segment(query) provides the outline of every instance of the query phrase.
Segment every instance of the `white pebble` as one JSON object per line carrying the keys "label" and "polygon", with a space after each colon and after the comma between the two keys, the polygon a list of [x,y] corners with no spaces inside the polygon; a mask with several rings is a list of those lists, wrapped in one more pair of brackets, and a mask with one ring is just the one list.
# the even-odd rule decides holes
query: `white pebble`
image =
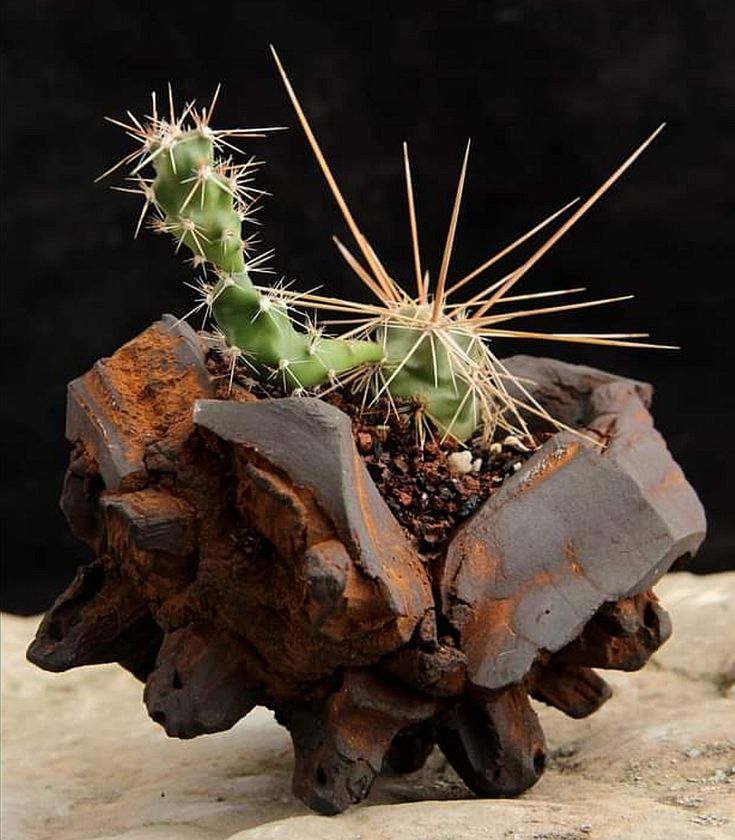
{"label": "white pebble", "polygon": [[494,442],[489,446],[489,451],[491,455],[497,455],[502,453],[502,444],[498,442]]}
{"label": "white pebble", "polygon": [[482,470],[483,463],[481,458],[476,458],[472,463],[472,471],[478,473]]}
{"label": "white pebble", "polygon": [[461,474],[465,474],[470,473],[473,469],[473,462],[472,453],[468,450],[451,453],[447,458],[447,462],[450,472]]}

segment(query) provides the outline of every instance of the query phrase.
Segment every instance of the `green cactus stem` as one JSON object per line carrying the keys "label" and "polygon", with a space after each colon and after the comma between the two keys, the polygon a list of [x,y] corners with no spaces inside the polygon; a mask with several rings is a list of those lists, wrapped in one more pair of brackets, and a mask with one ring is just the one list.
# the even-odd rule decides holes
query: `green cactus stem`
{"label": "green cactus stem", "polygon": [[276,295],[261,294],[253,285],[245,270],[220,279],[212,293],[212,312],[229,345],[240,349],[246,363],[260,379],[276,376],[286,390],[315,388],[324,382],[333,380],[341,373],[367,364],[381,362],[384,351],[379,344],[372,342],[323,337],[318,329],[312,328],[303,333],[294,329],[286,304]]}
{"label": "green cactus stem", "polygon": [[213,141],[194,129],[183,134],[167,150],[162,146],[152,161],[157,175],[152,185],[157,206],[166,214],[162,227],[190,249],[195,256],[212,264],[225,273],[245,271],[243,244],[241,237],[242,215],[236,208],[236,183],[226,165],[216,164]]}
{"label": "green cactus stem", "polygon": [[[209,108],[197,113],[191,103],[178,119],[174,113],[173,98],[169,89],[170,115],[159,117],[155,97],[152,102],[152,116],[142,123],[132,116],[130,124],[113,120],[139,141],[142,148],[124,158],[121,164],[139,161],[132,172],[138,188],[125,191],[141,193],[145,200],[144,213],[152,204],[160,215],[150,224],[155,231],[171,234],[177,241],[177,252],[183,245],[192,252],[194,265],[213,265],[218,279],[213,285],[204,282],[201,306],[207,305],[234,359],[240,357],[260,380],[276,378],[286,390],[313,389],[355,368],[380,362],[384,354],[380,345],[370,341],[324,337],[318,329],[297,330],[284,296],[277,290],[261,290],[254,285],[249,275],[263,259],[247,260],[248,244],[242,237],[242,223],[248,220],[253,201],[261,192],[249,186],[254,163],[236,164],[218,154],[226,147],[235,148],[224,138],[262,136],[257,130],[215,131],[208,126],[218,90]],[[156,172],[153,180],[144,179],[137,173],[150,162]]]}
{"label": "green cactus stem", "polygon": [[474,335],[460,329],[432,328],[429,316],[429,305],[405,307],[402,315],[417,318],[415,327],[410,320],[385,323],[376,330],[376,338],[383,346],[386,358],[381,366],[381,380],[374,385],[375,393],[387,392],[392,398],[407,399],[420,403],[426,415],[441,432],[462,441],[474,435],[483,419],[477,399],[477,389],[469,379],[468,372],[482,369],[484,357],[482,345]]}

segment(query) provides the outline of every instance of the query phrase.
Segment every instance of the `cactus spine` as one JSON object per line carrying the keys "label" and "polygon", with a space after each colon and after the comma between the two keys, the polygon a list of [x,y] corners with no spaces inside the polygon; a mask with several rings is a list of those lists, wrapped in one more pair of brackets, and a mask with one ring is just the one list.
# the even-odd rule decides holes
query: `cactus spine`
{"label": "cactus spine", "polygon": [[[138,177],[138,190],[161,214],[152,224],[154,230],[171,234],[178,240],[177,251],[183,244],[192,252],[194,265],[209,263],[215,268],[218,279],[212,286],[205,285],[205,302],[234,356],[242,358],[254,376],[260,379],[277,378],[286,390],[314,388],[356,367],[380,361],[384,352],[375,342],[323,337],[317,329],[296,330],[286,300],[275,291],[265,294],[253,285],[245,255],[249,247],[242,237],[242,223],[247,221],[254,191],[247,186],[253,162],[238,165],[217,156],[226,136],[252,136],[256,132],[237,131],[213,131],[209,126],[212,107],[197,115],[189,105],[180,118],[175,118],[172,106],[170,119],[158,118],[154,99],[154,115],[144,126],[137,121],[124,127],[141,141],[142,148],[129,158],[141,157],[134,174],[149,162],[154,166],[155,178],[151,183]],[[192,113],[193,125],[184,126],[184,119]]]}

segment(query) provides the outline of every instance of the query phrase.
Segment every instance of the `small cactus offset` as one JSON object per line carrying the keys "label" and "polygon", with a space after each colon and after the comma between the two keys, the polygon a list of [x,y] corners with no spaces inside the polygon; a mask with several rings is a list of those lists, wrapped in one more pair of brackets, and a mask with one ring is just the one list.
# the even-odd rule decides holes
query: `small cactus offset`
{"label": "small cactus offset", "polygon": [[[245,259],[251,243],[242,237],[242,226],[260,192],[248,185],[255,163],[234,164],[229,157],[220,156],[224,148],[234,148],[226,138],[259,136],[263,130],[214,131],[209,124],[216,97],[209,108],[197,113],[191,103],[177,119],[172,103],[169,118],[159,117],[154,97],[152,116],[145,124],[131,117],[133,124],[120,124],[141,142],[141,148],[120,163],[128,163],[140,158],[132,173],[138,185],[133,191],[144,195],[147,208],[152,205],[159,213],[150,226],[156,231],[171,234],[177,241],[177,252],[183,244],[192,252],[194,265],[212,265],[218,278],[214,284],[202,283],[203,304],[214,317],[234,364],[241,359],[254,377],[260,379],[277,378],[285,390],[312,389],[356,367],[380,361],[384,353],[378,343],[362,340],[345,340],[323,337],[318,329],[296,330],[287,303],[276,289],[264,293],[253,284],[249,272],[257,270],[262,258]],[[146,181],[138,174],[149,163],[155,171],[155,179]]]}

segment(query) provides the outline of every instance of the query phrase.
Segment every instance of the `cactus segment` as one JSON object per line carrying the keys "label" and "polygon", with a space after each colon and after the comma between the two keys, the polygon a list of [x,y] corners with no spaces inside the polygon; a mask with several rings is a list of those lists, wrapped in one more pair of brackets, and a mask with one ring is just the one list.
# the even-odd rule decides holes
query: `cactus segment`
{"label": "cactus segment", "polygon": [[214,139],[201,130],[193,129],[162,140],[152,147],[150,158],[157,175],[150,186],[153,199],[163,218],[156,225],[157,229],[172,235],[192,252],[196,261],[211,263],[218,271],[219,279],[210,294],[211,312],[228,345],[237,349],[254,376],[260,379],[277,377],[286,390],[313,389],[345,372],[364,365],[380,362],[383,356],[382,346],[373,342],[323,337],[317,328],[302,332],[296,329],[286,304],[277,294],[263,294],[250,280],[241,229],[247,214],[247,205],[238,184],[238,174],[243,168],[216,159]]}
{"label": "cactus segment", "polygon": [[314,388],[348,370],[381,361],[383,357],[383,349],[378,343],[366,341],[326,338],[313,328],[304,333],[294,329],[286,304],[276,296],[264,295],[254,287],[246,271],[220,278],[212,293],[212,312],[229,345],[240,349],[248,366],[260,379],[277,374],[286,390]]}
{"label": "cactus segment", "polygon": [[441,433],[462,441],[471,437],[480,427],[482,420],[476,389],[468,378],[467,372],[474,369],[479,370],[483,362],[483,354],[476,336],[458,329],[432,329],[428,316],[430,307],[426,305],[419,305],[410,313],[405,309],[404,314],[414,314],[418,317],[416,327],[409,321],[394,321],[377,328],[376,337],[383,347],[386,357],[381,367],[383,384],[378,386],[376,392],[385,391],[393,398],[414,400],[420,403],[426,416],[433,421]]}
{"label": "cactus segment", "polygon": [[164,228],[190,249],[195,256],[206,260],[224,272],[241,272],[245,270],[241,232],[242,214],[235,206],[235,185],[226,173],[226,167],[215,163],[213,141],[199,132],[193,130],[185,133],[168,148],[160,146],[153,159],[156,177],[152,185],[157,204],[165,214]]}

